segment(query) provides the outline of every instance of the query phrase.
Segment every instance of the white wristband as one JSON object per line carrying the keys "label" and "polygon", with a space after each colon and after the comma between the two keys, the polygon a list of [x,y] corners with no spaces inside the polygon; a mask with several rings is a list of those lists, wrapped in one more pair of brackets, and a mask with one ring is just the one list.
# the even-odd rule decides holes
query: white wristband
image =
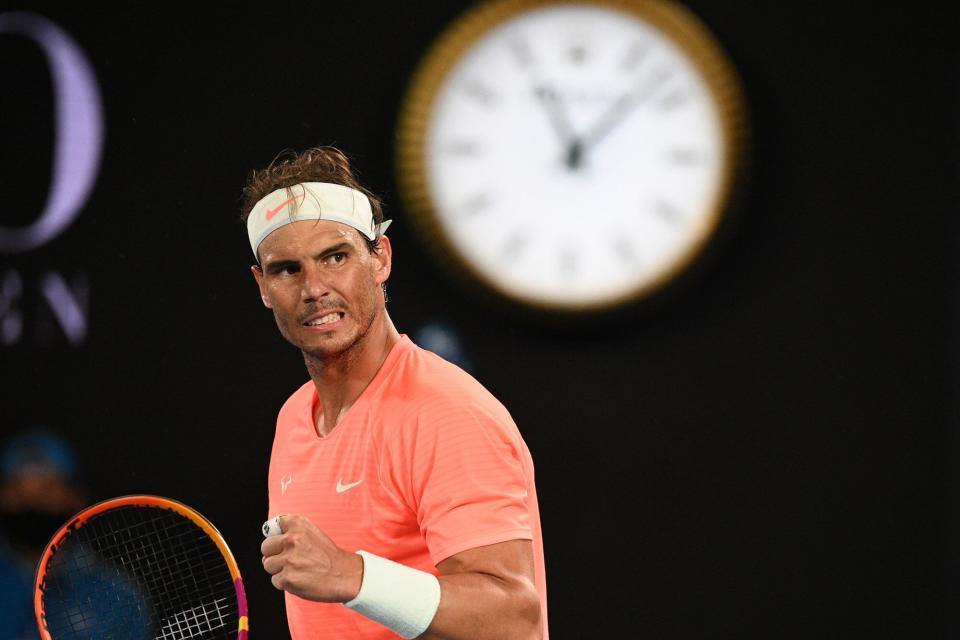
{"label": "white wristband", "polygon": [[355,598],[345,603],[345,606],[389,628],[402,637],[409,639],[421,635],[431,623],[439,606],[441,594],[439,581],[434,575],[392,561],[361,550],[357,553],[363,558],[364,568],[360,591]]}

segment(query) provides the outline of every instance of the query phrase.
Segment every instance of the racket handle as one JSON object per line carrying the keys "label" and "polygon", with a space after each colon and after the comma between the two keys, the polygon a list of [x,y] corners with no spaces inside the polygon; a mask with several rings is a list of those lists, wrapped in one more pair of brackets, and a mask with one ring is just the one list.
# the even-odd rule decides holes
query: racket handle
{"label": "racket handle", "polygon": [[265,521],[262,526],[262,530],[264,537],[268,537],[282,534],[283,532],[280,522],[281,516],[278,515]]}

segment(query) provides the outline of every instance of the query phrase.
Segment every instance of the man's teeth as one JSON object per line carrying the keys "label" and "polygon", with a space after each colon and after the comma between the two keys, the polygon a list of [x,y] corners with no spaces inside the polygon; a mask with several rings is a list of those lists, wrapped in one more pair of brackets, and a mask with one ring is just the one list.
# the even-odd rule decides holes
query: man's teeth
{"label": "man's teeth", "polygon": [[312,320],[307,323],[308,326],[316,326],[328,323],[337,320],[341,317],[339,312],[333,312],[322,317]]}

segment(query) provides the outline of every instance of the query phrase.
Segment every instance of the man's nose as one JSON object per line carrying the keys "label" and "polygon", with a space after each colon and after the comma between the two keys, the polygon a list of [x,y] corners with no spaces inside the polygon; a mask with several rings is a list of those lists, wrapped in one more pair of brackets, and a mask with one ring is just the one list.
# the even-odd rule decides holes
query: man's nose
{"label": "man's nose", "polygon": [[329,293],[329,286],[324,273],[320,267],[316,265],[309,265],[303,269],[302,290],[302,298],[307,302],[318,300]]}

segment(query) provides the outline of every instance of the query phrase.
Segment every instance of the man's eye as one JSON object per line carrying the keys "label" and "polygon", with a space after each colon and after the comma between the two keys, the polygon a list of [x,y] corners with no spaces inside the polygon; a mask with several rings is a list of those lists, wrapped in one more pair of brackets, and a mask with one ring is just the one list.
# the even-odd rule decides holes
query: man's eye
{"label": "man's eye", "polygon": [[271,270],[271,273],[278,275],[292,275],[296,273],[300,270],[298,265],[287,264],[289,265],[280,265]]}
{"label": "man's eye", "polygon": [[327,264],[338,265],[344,262],[346,258],[346,253],[335,253],[327,256],[326,260]]}

